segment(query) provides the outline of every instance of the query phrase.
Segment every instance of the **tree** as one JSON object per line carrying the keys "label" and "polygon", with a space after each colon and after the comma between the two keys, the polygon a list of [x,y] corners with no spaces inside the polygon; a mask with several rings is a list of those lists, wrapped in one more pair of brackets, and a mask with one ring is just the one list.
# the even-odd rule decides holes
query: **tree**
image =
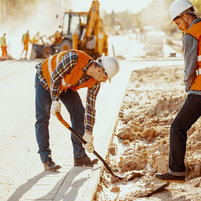
{"label": "tree", "polygon": [[195,11],[197,15],[197,16],[201,17],[201,1],[199,0],[191,0],[191,1],[194,6]]}
{"label": "tree", "polygon": [[120,32],[126,31],[130,31],[128,30],[134,31],[134,29],[138,26],[139,22],[139,18],[138,18],[137,14],[131,13],[127,11],[122,11],[124,12],[115,13],[113,10],[113,12],[109,14],[105,12],[103,16],[103,19],[106,31],[109,32],[117,32],[122,31]]}

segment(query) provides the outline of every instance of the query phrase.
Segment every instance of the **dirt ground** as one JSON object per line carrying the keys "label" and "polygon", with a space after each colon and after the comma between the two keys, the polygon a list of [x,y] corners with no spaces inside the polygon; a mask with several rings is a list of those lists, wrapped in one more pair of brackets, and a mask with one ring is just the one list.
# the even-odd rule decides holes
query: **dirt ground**
{"label": "dirt ground", "polygon": [[200,121],[199,119],[188,132],[188,137],[185,164],[187,168],[186,175],[186,183],[172,183],[163,190],[155,194],[149,195],[155,189],[164,183],[154,178],[155,172],[166,172],[168,168],[169,140],[169,131],[171,123],[184,101],[186,94],[184,90],[183,79],[183,66],[163,66],[133,71],[123,100],[118,120],[112,139],[108,153],[107,161],[114,172],[119,175],[129,175],[133,170],[136,174],[136,178],[128,182],[116,182],[107,171],[103,168],[102,176],[98,185],[97,190],[94,196],[94,200],[111,200],[118,201],[145,200],[175,200],[179,201],[190,200],[201,201],[201,134]]}

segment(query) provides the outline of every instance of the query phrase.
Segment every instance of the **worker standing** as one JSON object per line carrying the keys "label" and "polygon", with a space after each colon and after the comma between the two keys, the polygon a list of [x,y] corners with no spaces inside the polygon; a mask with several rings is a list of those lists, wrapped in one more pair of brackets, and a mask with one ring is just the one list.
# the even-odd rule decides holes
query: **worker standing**
{"label": "worker standing", "polygon": [[[51,171],[55,171],[62,167],[53,162],[49,145],[49,129],[48,129],[50,114],[55,115],[57,111],[60,112],[61,108],[60,100],[69,112],[72,125],[72,128],[87,142],[84,146],[72,134],[71,136],[74,158],[74,166],[92,166],[97,163],[97,159],[91,160],[85,152],[85,148],[90,153],[92,153],[94,149],[93,144],[93,138],[92,134],[95,121],[95,106],[96,98],[100,88],[100,83],[111,79],[119,70],[119,66],[118,62],[115,58],[106,56],[95,60],[84,52],[76,50],[71,50],[67,51],[63,51],[50,57],[36,65],[37,72],[35,81],[36,99],[36,121],[35,125],[36,137],[39,149],[38,152],[44,165],[45,170]],[[88,88],[86,103],[86,109],[84,108],[77,90],[84,87]]]}
{"label": "worker standing", "polygon": [[24,46],[21,54],[21,57],[24,52],[25,50],[25,59],[27,59],[27,56],[29,44],[30,41],[29,30],[24,34],[23,35],[22,39],[23,45]]}
{"label": "worker standing", "polygon": [[38,33],[34,35],[31,41],[32,44],[39,44],[40,36],[39,32],[36,32]]}
{"label": "worker standing", "polygon": [[4,57],[4,59],[7,55],[7,51],[6,38],[6,34],[5,32],[1,38],[1,45],[2,57]]}
{"label": "worker standing", "polygon": [[169,171],[164,174],[156,174],[155,177],[161,180],[172,181],[185,181],[185,166],[184,161],[185,157],[187,136],[187,132],[191,127],[198,119],[201,115],[201,19],[195,15],[194,10],[192,3],[187,0],[175,0],[170,7],[170,14],[172,21],[176,24],[178,29],[184,32],[184,36],[183,40],[184,44],[184,63],[185,67],[184,72],[184,82],[186,87],[187,97],[184,104],[178,113],[171,125],[170,134],[170,141],[169,164]]}

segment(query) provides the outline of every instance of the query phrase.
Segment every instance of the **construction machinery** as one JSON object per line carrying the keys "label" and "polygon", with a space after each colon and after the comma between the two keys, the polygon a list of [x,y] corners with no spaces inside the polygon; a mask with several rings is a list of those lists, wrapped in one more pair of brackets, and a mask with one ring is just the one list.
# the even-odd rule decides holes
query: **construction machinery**
{"label": "construction machinery", "polygon": [[61,24],[60,28],[62,29],[61,33],[62,41],[58,44],[52,43],[54,44],[48,44],[43,42],[42,44],[33,44],[32,52],[30,57],[31,59],[38,58],[46,58],[52,55],[61,51],[72,49],[76,49],[81,50],[91,56],[95,59],[103,55],[108,55],[108,37],[104,29],[104,25],[99,12],[99,0],[93,0],[91,4],[90,10],[87,12],[77,12],[69,11],[64,13],[62,26]]}

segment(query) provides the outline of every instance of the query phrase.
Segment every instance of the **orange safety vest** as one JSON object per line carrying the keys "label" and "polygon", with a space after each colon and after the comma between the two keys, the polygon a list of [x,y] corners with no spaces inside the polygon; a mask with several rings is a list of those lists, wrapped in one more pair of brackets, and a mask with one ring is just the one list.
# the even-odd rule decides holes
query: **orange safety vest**
{"label": "orange safety vest", "polygon": [[189,29],[188,30],[185,34],[187,34],[187,33],[191,35],[198,40],[198,49],[197,47],[198,56],[196,73],[196,77],[193,84],[190,88],[192,90],[199,90],[200,92],[201,88],[201,21],[195,24]]}
{"label": "orange safety vest", "polygon": [[68,52],[74,52],[78,54],[78,59],[77,63],[73,68],[70,74],[68,74],[62,79],[61,83],[60,92],[69,88],[73,89],[75,91],[81,88],[86,87],[90,88],[94,86],[96,83],[96,81],[92,78],[91,78],[87,81],[79,86],[73,87],[74,84],[76,84],[83,74],[84,72],[82,71],[83,67],[84,67],[88,64],[90,60],[93,60],[93,58],[89,56],[85,53],[81,51],[75,50],[70,50],[68,51],[63,51],[50,57],[43,61],[42,66],[42,72],[46,80],[49,87],[50,89],[50,83],[51,77],[54,71],[64,55]]}

